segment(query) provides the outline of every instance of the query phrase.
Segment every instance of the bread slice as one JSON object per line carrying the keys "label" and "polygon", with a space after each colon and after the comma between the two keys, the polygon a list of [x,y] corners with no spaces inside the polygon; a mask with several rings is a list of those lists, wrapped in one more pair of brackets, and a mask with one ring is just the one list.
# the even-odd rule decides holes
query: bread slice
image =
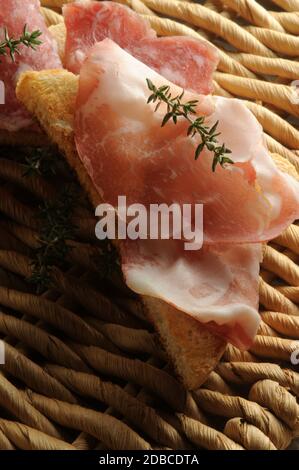
{"label": "bread slice", "polygon": [[[21,76],[17,88],[17,94],[18,98],[38,120],[52,141],[56,143],[61,151],[65,156],[69,164],[75,171],[82,186],[87,193],[94,207],[102,202],[76,151],[74,139],[73,123],[76,97],[78,88],[78,77],[65,70],[50,70],[39,72],[27,72]],[[207,328],[192,317],[180,311],[158,299],[147,296],[141,296],[146,314],[155,327],[168,354],[171,361],[187,389],[197,389],[206,379],[209,373],[214,369],[226,347],[226,341],[210,332]]]}

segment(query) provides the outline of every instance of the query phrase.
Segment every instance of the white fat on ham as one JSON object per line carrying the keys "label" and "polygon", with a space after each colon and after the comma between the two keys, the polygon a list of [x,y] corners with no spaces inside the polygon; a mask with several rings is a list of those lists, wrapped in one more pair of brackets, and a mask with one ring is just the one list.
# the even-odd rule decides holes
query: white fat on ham
{"label": "white fat on ham", "polygon": [[[263,128],[243,103],[243,102],[237,99],[228,99],[220,97],[214,97],[215,106],[215,110],[213,114],[207,118],[207,123],[211,124],[216,121],[219,121],[218,130],[221,134],[218,138],[220,144],[225,143],[229,147],[232,152],[230,156],[235,162],[239,162],[247,165],[243,167],[244,172],[248,171],[248,179],[252,178],[256,178],[256,183],[270,204],[271,218],[267,232],[267,239],[272,239],[280,233],[290,224],[295,220],[299,218],[299,183],[291,176],[282,172],[277,168],[266,147],[263,134]],[[265,224],[261,219],[261,227]]]}
{"label": "white fat on ham", "polygon": [[169,85],[173,96],[182,93],[181,89],[127,53],[108,38],[92,47],[88,58],[82,68],[80,75],[76,117],[76,144],[81,159],[88,168],[93,182],[105,201],[115,206],[119,195],[126,194],[129,205],[136,202],[148,205],[152,203],[204,203],[204,239],[206,243],[243,243],[265,241],[276,236],[294,220],[299,217],[299,183],[276,168],[264,146],[261,126],[241,101],[223,98],[185,93],[185,100],[198,99],[197,111],[201,115],[210,115],[206,122],[211,125],[219,119],[220,143],[222,139],[232,151],[231,157],[235,164],[224,169],[218,165],[215,172],[211,171],[212,153],[206,150],[194,161],[195,148],[200,142],[200,137],[186,137],[187,123],[182,117],[176,125],[171,122],[161,129],[161,121],[166,112],[164,103],[155,113],[155,104],[146,104],[150,93],[146,83],[148,77],[156,86]]}
{"label": "white fat on ham", "polygon": [[17,81],[21,73],[30,70],[42,70],[46,69],[63,68],[58,53],[57,45],[54,39],[50,34],[40,10],[41,6],[39,0],[6,0],[1,2],[0,15],[0,44],[4,38],[4,28],[7,29],[9,37],[17,39],[22,35],[25,25],[27,25],[27,30],[32,33],[33,31],[38,30],[42,32],[40,39],[43,43],[34,50],[24,45],[19,46],[20,54],[15,54],[15,61],[13,62],[8,54],[0,57],[0,80],[5,84],[5,104],[0,105],[0,130],[6,130],[12,132],[27,128],[40,133],[38,126],[34,124],[30,115],[23,105],[16,99],[15,89]]}
{"label": "white fat on ham", "polygon": [[181,242],[172,240],[139,240],[135,242],[129,240],[121,244],[122,262],[122,267],[127,285],[138,294],[152,296],[163,300],[180,310],[209,325],[212,330],[221,334],[238,347],[242,349],[249,347],[257,331],[260,320],[258,312],[258,284],[259,264],[261,260],[261,244],[241,245],[232,245],[222,244],[204,247],[197,251],[185,252]]}

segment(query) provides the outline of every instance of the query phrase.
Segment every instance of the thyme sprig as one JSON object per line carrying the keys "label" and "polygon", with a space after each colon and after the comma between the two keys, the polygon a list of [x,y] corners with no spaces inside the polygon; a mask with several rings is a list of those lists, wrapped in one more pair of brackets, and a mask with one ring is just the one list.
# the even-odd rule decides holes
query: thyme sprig
{"label": "thyme sprig", "polygon": [[193,138],[196,134],[201,137],[201,141],[196,148],[195,153],[195,159],[196,161],[204,148],[206,148],[213,153],[212,171],[214,172],[218,164],[222,167],[234,163],[227,155],[231,153],[230,149],[226,148],[225,144],[219,145],[216,138],[221,134],[217,132],[218,120],[211,128],[205,125],[205,116],[200,116],[195,119],[191,117],[196,114],[196,107],[198,104],[198,100],[192,100],[185,102],[182,101],[184,95],[184,91],[179,95],[173,97],[170,90],[170,86],[166,85],[156,87],[150,79],[146,79],[148,88],[152,92],[147,101],[149,103],[157,103],[154,111],[157,111],[162,103],[167,104],[167,112],[162,120],[161,127],[164,127],[171,119],[176,125],[179,117],[185,118],[189,124],[187,135]]}
{"label": "thyme sprig", "polygon": [[34,258],[32,264],[32,274],[28,281],[36,285],[39,293],[50,286],[51,282],[51,269],[53,265],[61,267],[65,265],[66,258],[71,248],[66,241],[74,239],[76,228],[72,222],[72,216],[77,196],[77,189],[72,185],[67,186],[55,201],[45,202],[40,206],[40,210],[38,216],[40,223],[40,230],[38,239],[39,245],[34,252]]}
{"label": "thyme sprig", "polygon": [[101,253],[96,257],[96,261],[97,269],[101,274],[103,278],[111,278],[116,272],[120,273],[121,271],[120,262],[118,254],[116,248],[112,245],[110,241],[102,241],[101,246]]}
{"label": "thyme sprig", "polygon": [[56,175],[59,159],[54,149],[50,147],[42,147],[34,149],[30,149],[30,151],[25,158],[25,167],[24,176],[38,175],[41,176],[52,176]]}
{"label": "thyme sprig", "polygon": [[15,56],[16,54],[20,55],[21,53],[19,47],[21,45],[23,45],[34,50],[43,43],[39,38],[42,34],[41,30],[36,30],[30,33],[27,28],[27,24],[25,24],[22,34],[17,40],[9,36],[7,28],[4,28],[4,40],[0,44],[0,56],[5,56],[9,55],[12,61],[15,62]]}

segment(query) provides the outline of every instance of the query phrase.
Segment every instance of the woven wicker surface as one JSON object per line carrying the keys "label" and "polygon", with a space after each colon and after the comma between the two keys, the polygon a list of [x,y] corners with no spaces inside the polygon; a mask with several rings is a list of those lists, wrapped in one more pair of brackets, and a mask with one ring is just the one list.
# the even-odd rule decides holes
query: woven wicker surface
{"label": "woven wicker surface", "polygon": [[[0,149],[0,334],[6,345],[6,361],[0,370],[0,449],[187,449],[191,448],[220,449],[286,449],[299,434],[299,372],[290,360],[299,357],[299,226],[293,224],[277,239],[265,246],[260,281],[260,309],[262,324],[250,352],[242,353],[230,345],[217,368],[199,390],[191,394],[177,381],[154,332],[142,316],[138,301],[130,295],[116,273],[105,273],[101,267],[102,248],[93,238],[93,213],[83,201],[76,214],[80,223],[76,241],[70,242],[69,269],[63,271],[57,268],[53,270],[53,288],[39,296],[26,280],[30,274],[32,250],[37,246],[38,224],[36,217],[37,208],[41,200],[49,200],[57,193],[59,182],[41,177],[25,177],[21,150],[8,155],[6,149]],[[193,2],[170,0],[121,0],[145,17],[160,35],[185,34],[203,38],[216,44],[220,53],[220,62],[215,77],[215,94],[241,97],[263,126],[270,151],[283,157],[282,162],[290,161],[299,170],[299,134],[298,127],[299,105],[293,104],[291,82],[299,77],[299,0],[277,0],[262,4],[252,0],[209,0],[202,5]],[[61,0],[42,0],[43,12],[49,26],[61,22]]]}

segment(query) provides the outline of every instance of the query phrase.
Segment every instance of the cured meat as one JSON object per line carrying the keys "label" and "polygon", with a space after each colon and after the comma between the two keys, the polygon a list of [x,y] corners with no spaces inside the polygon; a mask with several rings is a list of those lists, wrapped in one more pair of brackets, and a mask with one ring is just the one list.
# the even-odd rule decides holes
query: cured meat
{"label": "cured meat", "polygon": [[197,161],[194,160],[195,147],[200,143],[199,136],[192,138],[186,136],[187,124],[183,118],[175,125],[170,122],[162,129],[161,124],[167,105],[161,105],[158,111],[154,112],[155,105],[147,105],[147,99],[150,93],[145,82],[148,77],[155,85],[169,84],[174,97],[183,91],[169,82],[145,65],[135,59],[107,38],[92,48],[90,55],[81,70],[76,119],[76,140],[79,153],[103,199],[116,207],[118,195],[127,195],[127,204],[142,203],[147,206],[151,203],[204,203],[204,239],[206,243],[243,243],[264,241],[277,235],[299,215],[299,184],[292,178],[285,175],[276,168],[262,144],[262,128],[241,101],[216,97],[208,97],[185,93],[185,99],[199,99],[198,113],[211,115],[206,120],[211,126],[218,118],[220,137],[232,151],[231,157],[235,164],[225,169],[219,166],[214,173],[211,169],[212,157],[211,152],[204,150]]}
{"label": "cured meat", "polygon": [[[162,104],[156,113],[153,106],[146,103],[150,93],[146,84],[147,77],[156,85],[168,84],[174,95],[180,94],[182,90],[130,55],[107,38],[93,47],[81,70],[75,120],[75,139],[80,158],[103,200],[115,206],[119,195],[127,195],[127,204],[141,203],[148,207],[150,203],[204,203],[204,248],[198,252],[189,253],[183,249],[183,242],[178,240],[160,241],[137,240],[120,242],[122,266],[128,285],[137,293],[158,297],[205,323],[240,347],[248,347],[258,327],[257,298],[258,265],[260,260],[260,245],[247,246],[247,242],[259,242],[276,235],[299,215],[298,195],[299,183],[276,169],[262,143],[262,129],[252,115],[240,101],[185,93],[185,100],[198,99],[198,113],[206,115],[211,124],[218,118],[221,137],[232,151],[231,157],[235,164],[226,169],[219,167],[212,173],[210,152],[205,151],[194,162],[194,150],[199,141],[186,136],[186,123],[180,119],[177,125],[169,123],[161,129],[161,121],[166,111]],[[244,244],[244,246],[232,246],[231,242]]]}
{"label": "cured meat", "polygon": [[37,30],[42,32],[40,39],[42,43],[36,51],[23,45],[19,47],[21,54],[15,56],[15,62],[13,62],[9,56],[0,56],[0,78],[5,86],[5,104],[0,106],[0,129],[10,131],[17,131],[32,125],[32,120],[29,114],[16,98],[15,91],[16,83],[20,74],[25,71],[30,70],[38,70],[56,68],[62,67],[57,50],[57,45],[48,30],[40,11],[40,4],[39,0],[29,0],[25,3],[24,0],[7,0],[1,2],[0,15],[0,42],[4,41],[4,28],[7,28],[9,36],[15,38],[19,38],[22,34],[25,24],[30,32]]}
{"label": "cured meat", "polygon": [[126,282],[131,289],[140,294],[160,298],[208,325],[212,331],[221,335],[238,347],[242,349],[249,347],[257,331],[260,319],[258,312],[258,284],[259,264],[261,260],[261,244],[232,245],[220,244],[204,247],[197,251],[185,252],[182,243],[178,240],[144,240],[132,241],[128,240],[120,245],[122,256],[122,267]]}
{"label": "cured meat", "polygon": [[146,38],[155,38],[156,34],[144,20],[138,15],[130,9],[116,3],[91,1],[89,2],[76,2],[63,6],[63,14],[67,31],[65,58],[67,68],[74,73],[79,73],[81,67],[85,59],[90,48],[96,43],[106,38],[110,38],[119,44],[122,48],[126,49]]}
{"label": "cured meat", "polygon": [[[220,121],[217,129],[220,133],[218,140],[220,144],[225,143],[232,151],[231,157],[236,162],[231,171],[237,171],[241,170],[249,185],[255,188],[259,195],[259,202],[263,205],[262,198],[268,206],[268,216],[258,210],[263,206],[250,205],[235,193],[238,208],[240,215],[244,214],[247,208],[249,212],[248,216],[254,212],[256,220],[256,235],[252,234],[248,226],[239,218],[243,228],[243,236],[231,240],[236,242],[244,240],[249,242],[266,241],[276,237],[295,220],[299,218],[299,183],[291,176],[278,170],[266,147],[262,127],[241,100],[233,99],[228,99],[220,97],[214,97],[215,111],[206,121],[210,125],[217,121]],[[222,240],[226,240],[226,232],[220,229],[219,235],[223,234]],[[223,192],[225,199],[225,205],[227,202],[227,193]],[[243,196],[246,198],[246,191]]]}
{"label": "cured meat", "polygon": [[89,1],[68,4],[64,6],[63,10],[67,31],[65,59],[67,68],[74,73],[78,74],[91,46],[107,37],[111,39],[124,49],[144,63],[181,87],[205,94],[212,92],[212,74],[218,62],[218,55],[216,49],[203,41],[181,36],[175,37],[157,38],[155,31],[136,13],[124,6],[111,2],[100,2]]}

